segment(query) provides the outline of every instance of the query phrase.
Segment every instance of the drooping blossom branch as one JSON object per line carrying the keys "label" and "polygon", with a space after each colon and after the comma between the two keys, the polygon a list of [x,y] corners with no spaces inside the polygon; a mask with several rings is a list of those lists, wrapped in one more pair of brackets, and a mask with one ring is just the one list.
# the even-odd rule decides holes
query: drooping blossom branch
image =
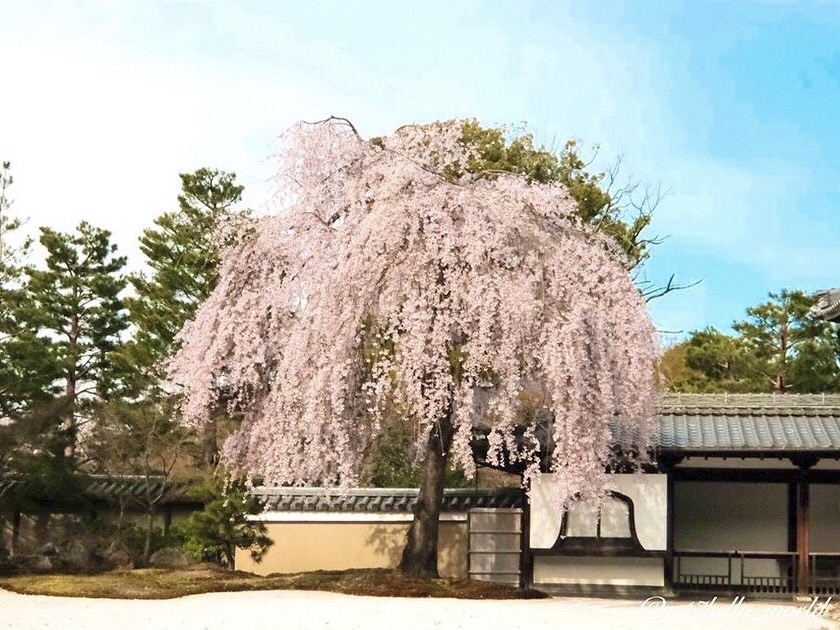
{"label": "drooping blossom branch", "polygon": [[[567,495],[598,496],[616,438],[631,434],[642,453],[651,440],[655,397],[656,335],[641,295],[617,259],[610,240],[576,220],[572,201],[563,186],[534,183],[509,173],[472,174],[467,167],[472,154],[458,121],[403,127],[387,137],[365,142],[347,122],[334,118],[318,124],[299,124],[283,136],[277,188],[289,207],[280,215],[258,220],[246,237],[225,249],[217,288],[179,335],[181,347],[168,368],[172,380],[184,387],[183,415],[188,421],[201,422],[221,400],[242,413],[241,427],[226,441],[222,455],[227,463],[263,477],[267,484],[355,484],[371,443],[383,429],[383,415],[393,408],[419,427],[421,442],[442,417],[450,418],[454,432],[451,460],[469,474],[475,471],[469,439],[475,426],[491,427],[489,459],[507,452],[527,461],[526,481],[538,473],[537,452],[514,445],[513,430],[528,404],[553,420],[552,470],[560,474]],[[622,422],[634,431],[613,431]]]}

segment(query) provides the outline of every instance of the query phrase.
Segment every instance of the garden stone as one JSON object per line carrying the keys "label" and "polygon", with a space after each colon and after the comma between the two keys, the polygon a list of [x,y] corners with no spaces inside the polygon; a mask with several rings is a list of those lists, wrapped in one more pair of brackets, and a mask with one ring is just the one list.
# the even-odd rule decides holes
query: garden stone
{"label": "garden stone", "polygon": [[150,558],[149,562],[150,566],[158,568],[183,568],[189,566],[193,563],[191,557],[181,549],[172,547],[167,547],[156,551]]}
{"label": "garden stone", "polygon": [[19,568],[25,572],[47,572],[52,571],[55,567],[54,562],[55,556],[49,556],[40,554],[21,556],[16,559],[16,563]]}
{"label": "garden stone", "polygon": [[112,541],[102,554],[102,559],[110,568],[125,569],[129,569],[134,568],[134,563],[132,555],[126,545],[119,541]]}
{"label": "garden stone", "polygon": [[80,540],[71,540],[65,546],[61,558],[70,568],[85,570],[91,568],[93,563],[93,554],[88,544]]}

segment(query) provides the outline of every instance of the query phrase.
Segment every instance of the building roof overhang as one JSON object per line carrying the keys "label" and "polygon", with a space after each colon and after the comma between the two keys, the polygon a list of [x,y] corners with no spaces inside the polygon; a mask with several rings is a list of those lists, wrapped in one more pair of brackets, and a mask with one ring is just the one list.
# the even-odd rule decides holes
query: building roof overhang
{"label": "building roof overhang", "polygon": [[831,322],[840,323],[840,287],[827,290],[816,293],[817,302],[810,309],[811,314],[820,319]]}
{"label": "building roof overhang", "polygon": [[[813,459],[840,459],[840,395],[832,394],[666,394],[661,399],[654,432],[652,459],[660,461],[697,457],[788,459],[803,462]],[[611,429],[616,445],[621,444],[624,448],[615,447],[619,461],[621,452],[634,443],[633,428],[621,423],[618,416]],[[546,470],[553,445],[550,427],[540,426],[535,432],[539,445],[539,455]],[[473,450],[478,465],[489,465],[486,458],[488,447],[486,429],[474,433]],[[513,472],[522,472],[524,464],[512,462],[505,453],[501,465],[493,467]],[[525,427],[516,427],[517,438],[522,439]]]}

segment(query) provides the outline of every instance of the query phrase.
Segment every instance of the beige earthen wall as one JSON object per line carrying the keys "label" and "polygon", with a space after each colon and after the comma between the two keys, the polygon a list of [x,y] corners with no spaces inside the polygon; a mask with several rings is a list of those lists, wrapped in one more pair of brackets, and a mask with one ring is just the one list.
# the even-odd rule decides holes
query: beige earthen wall
{"label": "beige earthen wall", "polygon": [[[262,575],[320,570],[340,570],[352,568],[395,568],[399,562],[410,522],[266,522],[267,533],[274,542],[260,563],[255,563],[247,550],[237,549],[235,561],[236,569]],[[466,521],[440,522],[438,558],[440,576],[464,578],[468,573],[468,534]]]}

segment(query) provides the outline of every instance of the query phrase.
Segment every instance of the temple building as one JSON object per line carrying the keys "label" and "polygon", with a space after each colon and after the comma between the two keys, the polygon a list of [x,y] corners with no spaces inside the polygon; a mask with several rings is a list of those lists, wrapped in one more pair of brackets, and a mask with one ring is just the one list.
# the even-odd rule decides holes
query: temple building
{"label": "temple building", "polygon": [[836,323],[840,323],[840,288],[836,288],[817,293],[815,296],[817,300],[815,304],[811,309],[811,313],[817,318]]}
{"label": "temple building", "polygon": [[[552,474],[541,475],[527,499],[520,487],[447,490],[441,517],[439,565],[442,574],[526,585],[556,593],[583,594],[728,593],[776,596],[840,594],[840,395],[670,394],[662,397],[652,465],[639,472],[610,474],[607,499],[599,506],[575,503],[565,512],[552,504]],[[408,489],[361,489],[348,492],[326,489],[258,488],[267,502],[267,511],[257,517],[265,522],[276,543],[261,564],[255,564],[243,549],[237,555],[237,569],[264,572],[397,566],[417,491]]]}

